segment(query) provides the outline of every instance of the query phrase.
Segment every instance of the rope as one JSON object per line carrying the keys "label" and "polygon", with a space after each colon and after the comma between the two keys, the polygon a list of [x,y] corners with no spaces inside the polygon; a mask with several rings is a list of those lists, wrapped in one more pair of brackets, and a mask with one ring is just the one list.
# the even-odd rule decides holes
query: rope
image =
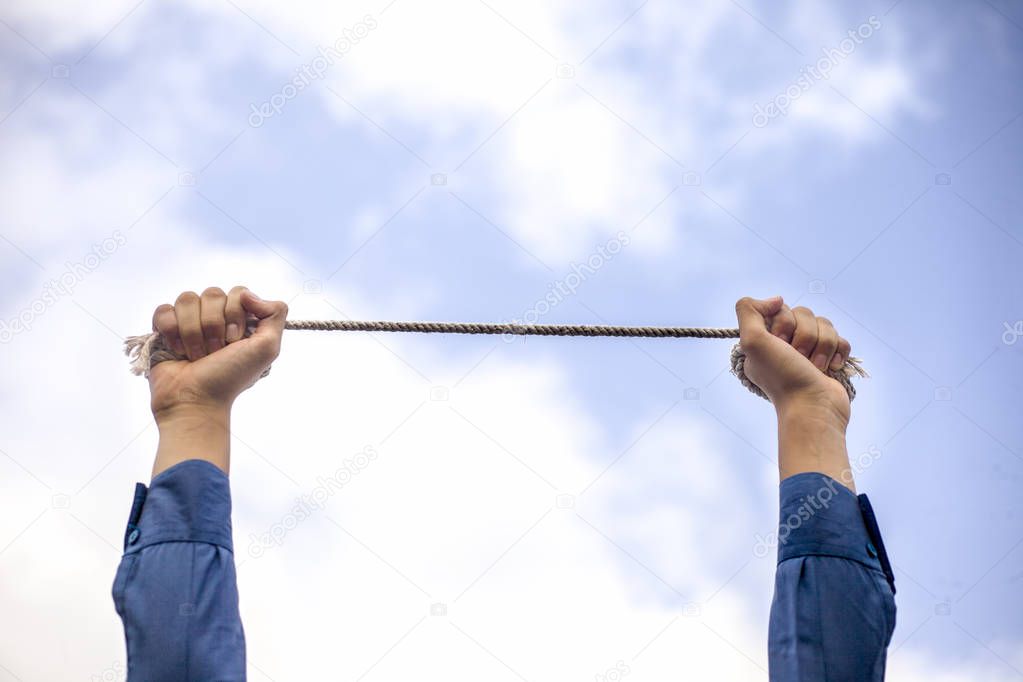
{"label": "rope", "polygon": [[[481,335],[547,336],[615,337],[629,338],[739,338],[739,328],[668,327],[546,324],[432,322],[355,321],[349,320],[286,320],[285,330],[389,332],[394,333],[441,333]],[[144,335],[127,337],[124,343],[124,351],[131,361],[131,372],[148,377],[150,369],[161,361],[188,359],[168,348],[159,332],[152,332]],[[828,374],[845,388],[851,400],[855,398],[856,391],[851,381],[852,376],[868,377],[858,358],[848,358],[839,370],[829,370]],[[731,371],[748,390],[766,399],[767,395],[746,376],[744,370],[745,354],[738,343],[731,349]],[[246,337],[252,333],[254,326],[246,328]],[[270,372],[268,367],[261,376],[265,376]]]}
{"label": "rope", "polygon": [[740,330],[723,328],[661,327],[639,327],[588,325],[491,323],[420,322],[355,321],[347,320],[287,320],[284,329],[306,330],[431,333],[557,336],[620,337],[670,338],[738,338]]}

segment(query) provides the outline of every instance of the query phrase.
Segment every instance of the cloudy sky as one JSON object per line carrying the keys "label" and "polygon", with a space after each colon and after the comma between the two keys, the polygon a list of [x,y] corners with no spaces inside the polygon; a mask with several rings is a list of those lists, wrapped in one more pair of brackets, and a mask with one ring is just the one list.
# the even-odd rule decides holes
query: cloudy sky
{"label": "cloudy sky", "polygon": [[[156,443],[145,382],[129,374],[119,339],[148,330],[152,309],[187,289],[246,284],[262,296],[289,301],[293,318],[425,319],[732,326],[735,298],[780,294],[831,318],[873,375],[859,384],[848,441],[860,490],[871,494],[896,569],[899,613],[890,659],[891,680],[1016,680],[1023,677],[1023,430],[1018,414],[1023,394],[1023,198],[1023,10],[1008,0],[963,3],[886,0],[842,8],[804,1],[782,11],[767,2],[499,2],[495,0],[324,2],[9,2],[0,9],[0,362],[0,680],[122,679],[124,640],[109,595],[134,482],[147,480]],[[288,332],[274,370],[235,406],[232,472],[236,552],[252,679],[425,680],[766,679],[766,633],[774,560],[761,544],[777,521],[773,410],[727,375],[728,342],[469,338]],[[314,499],[317,507],[298,520],[295,501]]]}

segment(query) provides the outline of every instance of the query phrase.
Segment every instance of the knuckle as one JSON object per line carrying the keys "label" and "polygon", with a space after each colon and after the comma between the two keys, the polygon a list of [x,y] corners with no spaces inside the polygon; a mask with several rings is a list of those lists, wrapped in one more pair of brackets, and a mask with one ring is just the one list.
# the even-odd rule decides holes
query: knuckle
{"label": "knuckle", "polygon": [[153,317],[154,324],[162,320],[170,318],[173,314],[174,308],[171,304],[162,304],[154,310]]}
{"label": "knuckle", "polygon": [[803,315],[813,315],[812,310],[805,306],[798,306],[792,309],[793,313]]}
{"label": "knuckle", "polygon": [[214,286],[215,287],[209,287],[204,290],[202,294],[202,298],[223,298],[227,296],[222,289]]}
{"label": "knuckle", "polygon": [[805,330],[797,329],[792,342],[793,346],[802,351],[807,352],[813,348],[816,343],[815,336]]}
{"label": "knuckle", "polygon": [[240,294],[248,288],[242,285],[241,285],[236,285],[230,289],[230,295],[236,295]]}
{"label": "knuckle", "polygon": [[752,302],[752,298],[748,296],[744,296],[736,301],[735,308],[738,312],[738,310],[748,307]]}
{"label": "knuckle", "polygon": [[165,334],[173,332],[176,332],[176,321],[173,315],[165,312],[159,312],[154,316],[153,323],[154,329],[159,332]]}
{"label": "knuckle", "polygon": [[790,315],[779,315],[772,320],[772,328],[781,329],[791,331],[795,326],[795,319]]}
{"label": "knuckle", "polygon": [[821,316],[817,317],[819,323],[823,324],[828,327],[834,328],[833,324],[829,318]]}
{"label": "knuckle", "polygon": [[176,305],[180,304],[197,302],[199,300],[199,296],[193,291],[187,291],[180,293],[176,300]]}

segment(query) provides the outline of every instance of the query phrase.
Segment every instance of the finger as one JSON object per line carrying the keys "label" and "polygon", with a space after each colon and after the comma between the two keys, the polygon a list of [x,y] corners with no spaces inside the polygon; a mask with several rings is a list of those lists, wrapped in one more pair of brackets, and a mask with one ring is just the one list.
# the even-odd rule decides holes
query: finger
{"label": "finger", "polygon": [[242,286],[234,286],[227,295],[227,300],[224,313],[226,326],[225,329],[225,341],[229,344],[242,338],[244,333],[246,322],[246,312],[242,304],[242,293],[248,289]]}
{"label": "finger", "polygon": [[830,320],[824,317],[817,317],[818,333],[818,340],[812,355],[812,361],[815,366],[823,372],[828,368],[837,349],[838,343],[838,335]]}
{"label": "finger", "polygon": [[796,326],[796,320],[791,308],[787,305],[782,305],[780,311],[770,320],[769,329],[771,333],[787,343],[791,343]]}
{"label": "finger", "polygon": [[158,332],[163,338],[167,346],[175,353],[183,356],[186,354],[181,340],[179,335],[174,306],[167,304],[161,304],[154,312],[152,324],[153,331]]}
{"label": "finger", "polygon": [[268,347],[275,358],[279,352],[281,339],[288,312],[288,305],[281,301],[265,301],[251,291],[247,289],[241,294],[241,302],[247,313],[251,314],[258,320],[256,328],[251,338],[264,342],[269,342]]}
{"label": "finger", "polygon": [[200,305],[201,325],[207,351],[212,353],[224,347],[225,343],[225,308],[227,297],[223,290],[217,287],[209,287],[202,292]]}
{"label": "finger", "polygon": [[191,290],[180,294],[175,303],[175,314],[178,324],[179,335],[184,346],[185,353],[190,361],[194,361],[204,357],[206,353],[203,341],[203,335],[201,323],[200,297]]}
{"label": "finger", "polygon": [[849,341],[842,337],[839,337],[837,350],[831,361],[830,369],[838,371],[842,367],[851,354],[851,346]]}
{"label": "finger", "polygon": [[818,336],[818,327],[816,318],[810,309],[800,306],[792,309],[796,322],[796,327],[793,334],[792,342],[792,346],[808,359],[817,344]]}
{"label": "finger", "polygon": [[776,314],[784,304],[781,296],[775,296],[768,299],[754,299],[750,297],[743,297],[736,302],[735,309],[740,331],[740,343],[748,347],[759,336],[767,332],[766,319]]}

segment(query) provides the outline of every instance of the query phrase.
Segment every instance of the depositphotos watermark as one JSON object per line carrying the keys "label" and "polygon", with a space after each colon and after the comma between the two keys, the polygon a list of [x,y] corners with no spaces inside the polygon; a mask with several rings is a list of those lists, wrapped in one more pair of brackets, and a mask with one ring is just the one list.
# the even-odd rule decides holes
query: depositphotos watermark
{"label": "depositphotos watermark", "polygon": [[296,75],[267,100],[258,105],[250,104],[251,112],[248,118],[249,125],[254,128],[260,128],[267,119],[280,114],[288,102],[297,97],[299,93],[311,85],[314,80],[322,79],[328,70],[339,61],[373,30],[377,28],[378,22],[373,15],[365,15],[363,20],[348,28],[343,29],[340,37],[331,45],[325,47],[321,45],[317,47],[318,56],[295,70]]}
{"label": "depositphotos watermark", "polygon": [[[562,278],[549,284],[547,294],[536,302],[518,318],[511,320],[512,324],[535,324],[567,298],[575,294],[581,285],[590,277],[594,275],[631,243],[631,238],[623,231],[619,231],[616,235],[603,244],[597,246],[594,252],[582,263],[572,263],[571,270]],[[516,335],[504,333],[503,337],[506,342],[514,340]]]}
{"label": "depositphotos watermark", "polygon": [[829,79],[833,69],[850,56],[863,41],[870,38],[882,25],[880,20],[872,14],[868,20],[855,29],[850,29],[846,38],[839,42],[838,47],[822,48],[823,55],[813,64],[808,64],[801,68],[797,79],[763,106],[755,102],[752,120],[754,127],[763,128],[773,119],[787,114],[792,104],[813,87],[819,81]]}
{"label": "depositphotos watermark", "polygon": [[[836,487],[839,481],[827,476],[825,484],[814,493],[803,498],[802,503],[786,518],[781,520],[778,531],[770,533],[765,537],[755,533],[753,553],[756,558],[764,558],[776,547],[784,545],[791,534],[812,518],[820,511],[829,507],[831,501],[839,492]],[[849,468],[840,475],[841,483],[847,486],[851,484],[854,473],[860,473],[868,468],[882,456],[881,450],[875,446],[871,446],[852,461]]]}
{"label": "depositphotos watermark", "polygon": [[58,278],[49,280],[44,286],[43,291],[14,317],[9,320],[0,320],[0,343],[7,344],[18,334],[32,329],[36,319],[40,317],[63,296],[71,296],[76,286],[99,267],[109,257],[127,243],[127,237],[119,230],[115,230],[111,235],[92,247],[92,251],[86,254],[77,262],[69,261],[65,263],[65,270]]}
{"label": "depositphotos watermark", "polygon": [[248,554],[254,558],[259,558],[270,548],[282,545],[287,534],[316,512],[322,510],[331,496],[342,489],[359,473],[365,470],[373,460],[377,459],[379,453],[371,446],[367,446],[353,457],[345,459],[341,466],[333,474],[326,478],[322,476],[317,477],[317,486],[308,493],[296,499],[295,504],[290,511],[261,534],[251,533],[249,539]]}

